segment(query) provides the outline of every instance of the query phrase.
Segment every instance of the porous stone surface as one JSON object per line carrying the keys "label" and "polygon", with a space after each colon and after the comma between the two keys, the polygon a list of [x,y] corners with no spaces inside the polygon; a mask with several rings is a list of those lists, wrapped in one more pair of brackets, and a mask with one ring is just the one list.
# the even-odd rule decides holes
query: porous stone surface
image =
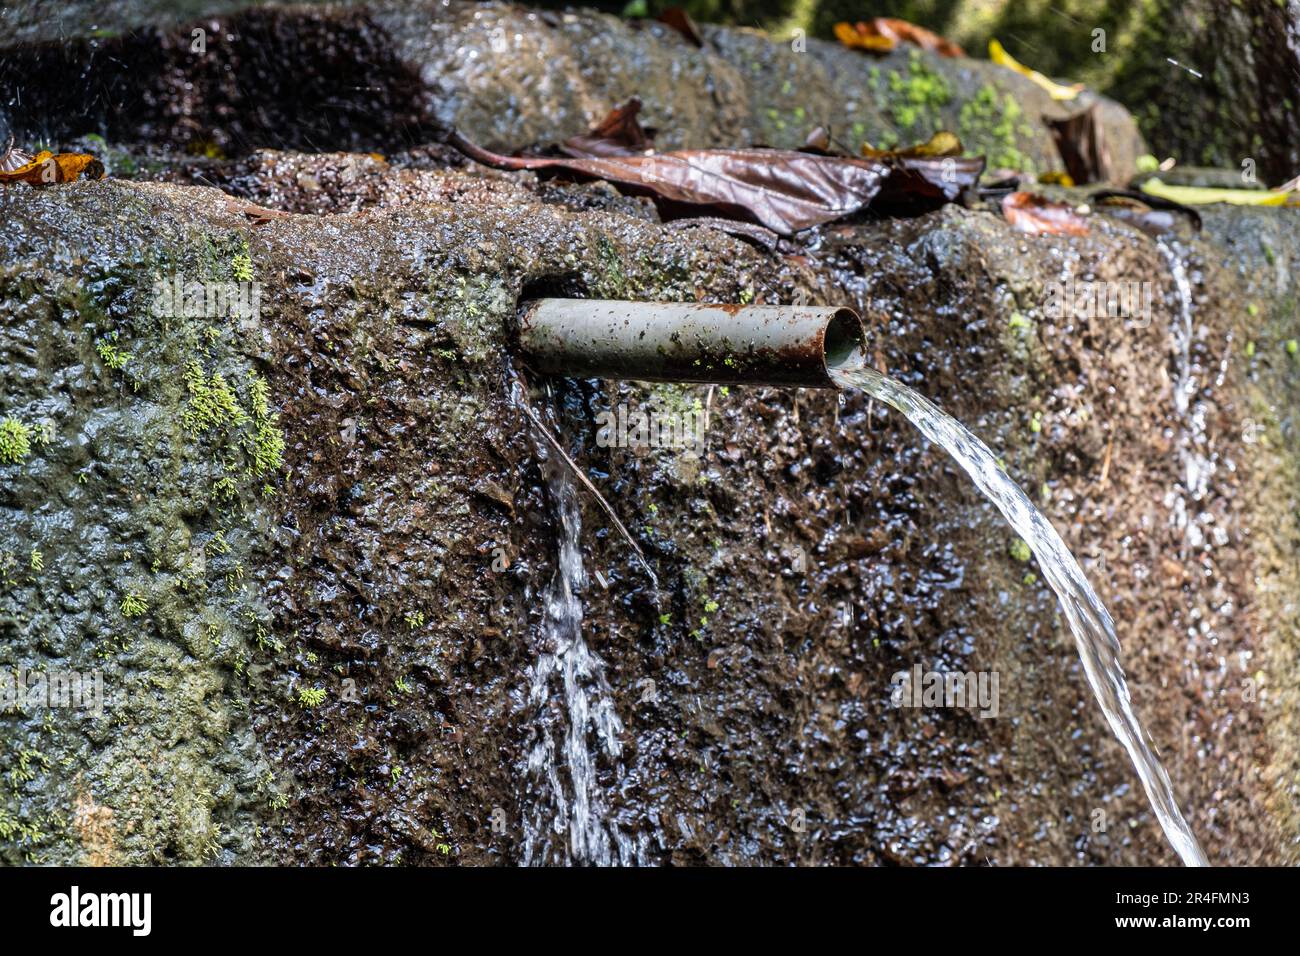
{"label": "porous stone surface", "polygon": [[[518,303],[542,295],[676,301],[844,303],[865,316],[872,362],[931,397],[980,435],[1063,534],[1116,617],[1136,709],[1154,737],[1187,817],[1214,863],[1297,863],[1296,408],[1295,209],[1217,209],[1158,240],[1094,209],[1087,237],[1025,236],[984,204],[905,219],[833,223],[770,251],[708,228],[662,225],[650,204],[598,184],[574,186],[482,169],[433,143],[371,153],[249,150],[229,159],[159,157],[151,138],[104,148],[125,179],[0,189],[0,420],[20,423],[27,446],[0,461],[0,668],[102,673],[106,709],[13,707],[0,711],[0,858],[7,862],[521,863],[581,861],[547,821],[570,819],[571,766],[558,754],[555,791],[542,784],[529,756],[559,726],[590,755],[601,827],[621,838],[620,858],[646,863],[1131,864],[1173,862],[1124,754],[1098,713],[1054,598],[1003,523],[949,459],[896,414],[856,393],[540,379],[513,350]],[[660,581],[657,589],[591,491],[580,487],[583,635],[595,659],[574,681],[619,718],[617,757],[557,680],[530,698],[540,660],[561,650],[544,622],[565,534],[556,513],[556,459],[519,403],[526,401],[625,525]],[[891,707],[892,677],[914,667],[1000,674],[999,713]],[[619,407],[707,414],[703,456],[600,442],[600,414]],[[1066,281],[1150,283],[1150,313],[1110,318],[1052,314],[1049,287]],[[160,280],[258,285],[255,317],[155,309]],[[555,122],[580,130],[590,117],[569,106]]]}

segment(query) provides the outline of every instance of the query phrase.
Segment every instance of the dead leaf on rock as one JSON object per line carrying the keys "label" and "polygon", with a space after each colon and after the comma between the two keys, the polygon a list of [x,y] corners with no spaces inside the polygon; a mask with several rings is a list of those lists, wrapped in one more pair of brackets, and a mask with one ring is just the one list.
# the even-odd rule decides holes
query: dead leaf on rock
{"label": "dead leaf on rock", "polygon": [[12,139],[0,159],[0,184],[23,182],[36,186],[73,182],[80,178],[93,179],[102,179],[104,175],[104,166],[93,155],[67,153],[53,154],[49,151],[41,151],[33,157],[13,147]]}
{"label": "dead leaf on rock", "polygon": [[929,30],[902,19],[885,17],[878,17],[868,21],[860,21],[854,24],[836,23],[833,28],[835,36],[845,46],[870,52],[884,53],[893,50],[898,44],[907,43],[949,58],[964,57],[965,53],[960,46]]}
{"label": "dead leaf on rock", "polygon": [[235,214],[241,214],[255,220],[255,225],[260,225],[272,219],[288,217],[290,213],[279,210],[263,207],[251,202],[227,195],[224,201],[225,211]]}
{"label": "dead leaf on rock", "polygon": [[893,159],[926,158],[938,158],[962,155],[963,148],[960,139],[953,133],[941,130],[935,133],[927,142],[900,149],[884,150],[874,148],[869,144],[862,145],[862,155],[867,158],[886,160]]}
{"label": "dead leaf on rock", "polygon": [[872,22],[876,31],[881,35],[888,37],[898,43],[908,43],[949,58],[964,57],[966,54],[960,46],[925,28],[902,19],[885,17],[876,17]]}
{"label": "dead leaf on rock", "polygon": [[1063,101],[1075,99],[1085,87],[1081,82],[1066,86],[1059,84],[1037,71],[1023,65],[1008,53],[997,39],[989,39],[989,58],[995,63],[1018,73],[1037,85],[1055,100]]}
{"label": "dead leaf on rock", "polygon": [[638,155],[575,158],[511,157],[484,150],[453,131],[448,142],[474,160],[497,168],[565,173],[584,179],[600,179],[615,184],[628,193],[652,196],[666,219],[714,214],[756,222],[783,236],[861,211],[874,199],[889,171],[884,165],[871,160],[765,148],[694,150]]}
{"label": "dead leaf on rock", "polygon": [[876,32],[865,21],[854,24],[839,22],[832,27],[837,40],[847,48],[861,50],[866,52],[882,54],[891,52],[895,46],[895,41]]}
{"label": "dead leaf on rock", "polygon": [[674,6],[664,10],[657,16],[657,20],[673,29],[694,46],[702,47],[704,42],[698,27],[690,16],[683,8]]}
{"label": "dead leaf on rock", "polygon": [[1005,219],[1018,230],[1033,235],[1062,235],[1083,236],[1089,234],[1089,227],[1085,219],[1069,204],[1053,201],[1032,193],[1020,191],[1011,193],[1002,200],[1002,209]]}
{"label": "dead leaf on rock", "polygon": [[885,163],[892,170],[873,206],[885,212],[908,215],[921,214],[947,202],[957,201],[964,191],[975,186],[985,167],[985,160],[981,157],[964,158],[960,156],[963,148],[959,138],[949,131],[938,131],[926,142],[898,149],[882,150],[863,143],[862,152],[863,156]]}
{"label": "dead leaf on rock", "polygon": [[641,126],[637,118],[642,105],[639,98],[633,97],[626,102],[610,111],[603,120],[586,134],[571,137],[559,146],[568,155],[577,158],[608,157],[646,154],[653,149],[653,135]]}
{"label": "dead leaf on rock", "polygon": [[1110,154],[1105,142],[1103,125],[1099,117],[1097,105],[1093,105],[1065,119],[1055,119],[1044,116],[1043,121],[1047,125],[1067,171],[1074,183],[1081,184],[1109,181],[1112,174]]}

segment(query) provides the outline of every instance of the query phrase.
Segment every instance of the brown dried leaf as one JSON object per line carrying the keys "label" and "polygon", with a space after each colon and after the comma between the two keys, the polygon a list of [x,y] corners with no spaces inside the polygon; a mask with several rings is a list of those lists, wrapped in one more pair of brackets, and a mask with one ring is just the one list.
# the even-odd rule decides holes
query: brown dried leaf
{"label": "brown dried leaf", "polygon": [[896,42],[906,42],[946,57],[952,58],[965,56],[964,50],[960,46],[929,30],[905,20],[895,18],[879,17],[872,20],[876,30],[880,35],[888,37]]}
{"label": "brown dried leaf", "polygon": [[691,17],[683,8],[674,6],[663,10],[656,19],[660,22],[671,27],[684,37],[687,41],[698,47],[703,47],[703,38],[697,26]]}
{"label": "brown dried leaf", "polygon": [[642,105],[639,98],[633,97],[623,104],[611,110],[601,122],[586,134],[571,137],[559,146],[568,155],[579,158],[622,156],[643,154],[653,148],[652,136],[642,128],[637,118]]}
{"label": "brown dried leaf", "polygon": [[1083,236],[1089,234],[1089,227],[1085,219],[1068,204],[1052,201],[1035,194],[1021,191],[1011,193],[1002,200],[1002,209],[1005,219],[1018,230],[1033,235],[1064,235]]}
{"label": "brown dried leaf", "polygon": [[1043,121],[1047,125],[1068,173],[1076,185],[1108,181],[1112,176],[1111,158],[1104,138],[1103,125],[1096,110],[1098,105],[1094,104],[1086,109],[1064,119],[1055,119],[1044,116]]}
{"label": "brown dried leaf", "polygon": [[690,150],[644,155],[575,158],[511,157],[484,150],[453,131],[448,142],[474,160],[501,169],[564,172],[586,179],[601,179],[617,185],[626,192],[652,196],[667,219],[710,214],[756,222],[783,236],[861,211],[875,197],[888,173],[886,166],[870,160],[775,149]]}
{"label": "brown dried leaf", "polygon": [[878,17],[871,20],[850,25],[846,23],[838,23],[833,27],[836,38],[845,46],[875,52],[888,52],[901,43],[907,43],[949,58],[964,57],[965,53],[960,46],[927,29],[902,19],[883,17]]}
{"label": "brown dried leaf", "polygon": [[985,161],[983,157],[904,158],[888,162],[892,171],[874,205],[891,211],[918,214],[948,202],[957,201],[965,190],[975,186],[984,170]]}
{"label": "brown dried leaf", "polygon": [[267,208],[248,201],[225,195],[224,205],[227,212],[244,215],[254,220],[254,225],[260,225],[273,219],[288,217],[290,213],[280,210]]}
{"label": "brown dried leaf", "polygon": [[975,186],[986,164],[982,157],[964,158],[960,156],[963,148],[958,136],[947,131],[938,131],[927,142],[897,150],[878,150],[865,143],[861,149],[865,157],[884,162],[892,171],[874,205],[882,210],[917,214],[958,199],[965,190]]}

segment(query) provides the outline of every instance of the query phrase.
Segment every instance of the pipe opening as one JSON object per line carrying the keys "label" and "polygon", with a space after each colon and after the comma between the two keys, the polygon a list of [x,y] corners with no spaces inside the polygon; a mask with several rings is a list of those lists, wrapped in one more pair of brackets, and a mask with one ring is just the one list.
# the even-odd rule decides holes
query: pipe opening
{"label": "pipe opening", "polygon": [[826,367],[830,369],[844,368],[859,364],[863,357],[865,346],[865,334],[862,322],[851,309],[839,309],[828,324],[823,337],[823,345]]}

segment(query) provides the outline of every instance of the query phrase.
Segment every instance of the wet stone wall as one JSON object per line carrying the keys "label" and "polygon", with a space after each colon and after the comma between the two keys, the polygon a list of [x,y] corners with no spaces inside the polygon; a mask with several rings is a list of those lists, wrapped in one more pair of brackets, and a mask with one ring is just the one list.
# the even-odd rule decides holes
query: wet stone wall
{"label": "wet stone wall", "polygon": [[[1283,211],[1231,210],[1159,240],[1098,215],[1087,237],[1026,237],[986,209],[950,207],[916,218],[830,225],[772,251],[710,229],[662,225],[650,204],[599,185],[571,186],[477,168],[434,143],[371,154],[232,149],[231,158],[159,156],[170,134],[103,146],[115,179],[0,191],[0,666],[30,675],[87,677],[81,700],[0,708],[0,860],[19,862],[446,864],[583,863],[1141,864],[1174,858],[1090,695],[1068,632],[1034,562],[952,463],[877,402],[830,392],[543,379],[514,353],[511,331],[519,302],[542,295],[646,300],[850,304],[865,317],[872,362],[932,398],[982,436],[1066,538],[1117,619],[1135,705],[1157,744],[1183,808],[1213,863],[1296,862],[1296,391],[1295,233]],[[998,676],[993,707],[894,707],[894,675],[913,670]],[[1146,282],[1146,309],[1119,318],[1052,310],[1053,285]],[[649,413],[696,427],[694,443],[624,442],[609,421]],[[524,402],[618,516],[651,569],[540,433]],[[191,309],[167,296],[179,279],[224,294]],[[583,128],[588,108],[563,105],[555,126]],[[742,85],[726,122],[749,130]],[[720,33],[722,51],[756,41]]]}

